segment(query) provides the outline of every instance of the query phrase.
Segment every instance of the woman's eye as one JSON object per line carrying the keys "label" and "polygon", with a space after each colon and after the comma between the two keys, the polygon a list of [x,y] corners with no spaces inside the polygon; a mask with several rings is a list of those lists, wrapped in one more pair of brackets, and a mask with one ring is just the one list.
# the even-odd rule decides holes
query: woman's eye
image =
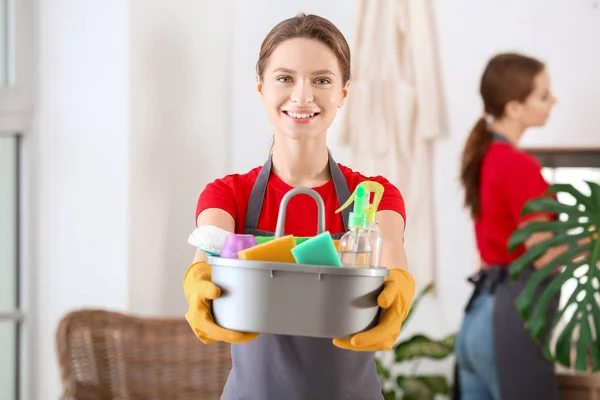
{"label": "woman's eye", "polygon": [[290,77],[284,76],[282,76],[277,78],[277,81],[283,83],[289,83],[291,81]]}
{"label": "woman's eye", "polygon": [[323,85],[328,84],[331,82],[327,79],[323,78],[320,78],[315,81],[318,85]]}

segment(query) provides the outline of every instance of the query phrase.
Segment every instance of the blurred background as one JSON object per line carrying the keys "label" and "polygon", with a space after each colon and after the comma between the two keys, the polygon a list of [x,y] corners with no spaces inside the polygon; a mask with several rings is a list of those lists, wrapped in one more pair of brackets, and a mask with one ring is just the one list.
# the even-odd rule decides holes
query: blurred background
{"label": "blurred background", "polygon": [[[358,14],[355,0],[304,1],[244,0],[0,0],[0,400],[57,399],[61,390],[55,336],[60,319],[69,311],[95,307],[145,317],[183,317],[187,307],[180,282],[195,250],[185,241],[195,226],[194,215],[197,197],[207,183],[225,174],[246,171],[265,162],[272,131],[254,87],[254,68],[261,42],[274,24],[299,12],[314,13],[330,19],[341,29],[353,48]],[[547,179],[578,184],[583,178],[600,182],[600,169],[592,166],[600,157],[600,50],[600,10],[595,0],[428,0],[434,21],[437,61],[447,117],[446,129],[432,144],[431,194],[434,219],[434,288],[423,300],[402,334],[404,338],[416,333],[441,338],[457,330],[471,288],[464,278],[476,268],[473,235],[469,217],[462,207],[462,192],[458,183],[459,156],[469,131],[482,112],[477,86],[486,61],[500,51],[519,51],[546,61],[559,102],[547,126],[527,134],[524,144],[545,160]],[[329,145],[337,161],[353,167],[351,149],[340,142],[342,114],[329,133]],[[452,359],[422,362],[419,369],[451,377]],[[412,269],[419,269],[420,250],[407,248]]]}

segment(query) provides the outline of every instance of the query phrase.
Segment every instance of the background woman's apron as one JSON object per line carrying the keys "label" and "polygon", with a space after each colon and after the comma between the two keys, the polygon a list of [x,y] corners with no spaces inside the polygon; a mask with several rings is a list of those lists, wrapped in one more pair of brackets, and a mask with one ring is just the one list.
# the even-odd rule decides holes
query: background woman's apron
{"label": "background woman's apron", "polygon": [[[475,284],[475,288],[466,310],[482,289],[484,284],[490,284],[495,297],[494,306],[493,324],[495,357],[501,396],[502,400],[556,400],[560,399],[554,368],[554,364],[544,357],[542,344],[534,341],[530,334],[524,327],[524,321],[517,311],[515,304],[516,299],[523,290],[529,278],[534,271],[533,266],[522,273],[515,282],[511,282],[507,273],[508,266],[497,266],[489,269],[486,277],[478,279],[469,278],[471,282]],[[550,326],[559,304],[559,294],[551,299],[547,312],[547,326]],[[453,400],[460,400],[460,391],[457,373],[455,373],[455,389],[453,395]],[[547,279],[538,286],[536,297],[551,281]],[[493,134],[495,141],[507,141],[501,135]],[[549,334],[548,330],[543,336],[543,340]]]}
{"label": "background woman's apron", "polygon": [[[380,383],[375,370],[374,352],[355,352],[335,347],[330,339],[264,334],[260,334],[258,338],[250,342],[231,346],[232,368],[221,399],[226,400],[371,400],[382,399]],[[258,229],[258,223],[272,165],[270,157],[259,174],[252,189],[248,205],[244,233],[262,236],[273,236],[274,232],[266,232]],[[330,155],[329,166],[339,204],[343,204],[351,195],[346,181],[337,164]],[[347,229],[349,208],[342,212],[344,228]],[[343,233],[332,235],[334,239],[339,239]]]}

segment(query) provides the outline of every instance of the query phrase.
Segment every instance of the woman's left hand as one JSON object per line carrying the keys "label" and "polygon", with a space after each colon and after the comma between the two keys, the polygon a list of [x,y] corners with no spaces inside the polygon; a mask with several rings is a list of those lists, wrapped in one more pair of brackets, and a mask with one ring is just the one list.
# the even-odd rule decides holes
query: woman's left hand
{"label": "woman's left hand", "polygon": [[403,322],[408,314],[414,295],[415,289],[415,285],[413,277],[407,270],[396,268],[390,270],[389,276],[385,278],[384,287],[377,299],[378,305],[382,308],[378,323],[375,327],[366,331],[356,334],[349,339],[333,338],[333,344],[340,348],[356,351],[373,351],[390,350],[394,345],[399,335]]}

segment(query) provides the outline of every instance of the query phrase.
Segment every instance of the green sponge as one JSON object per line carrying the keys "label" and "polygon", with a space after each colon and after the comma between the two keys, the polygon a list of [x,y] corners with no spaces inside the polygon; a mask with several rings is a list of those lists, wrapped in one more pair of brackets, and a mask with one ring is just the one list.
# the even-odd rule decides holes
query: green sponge
{"label": "green sponge", "polygon": [[334,242],[329,232],[324,232],[314,237],[310,238],[295,246],[291,251],[297,263],[301,264],[342,267],[342,264],[340,259]]}
{"label": "green sponge", "polygon": [[[271,241],[276,238],[272,236],[256,236],[257,242],[257,244],[260,244],[265,243]],[[310,237],[295,237],[296,245],[300,244],[310,239]]]}

